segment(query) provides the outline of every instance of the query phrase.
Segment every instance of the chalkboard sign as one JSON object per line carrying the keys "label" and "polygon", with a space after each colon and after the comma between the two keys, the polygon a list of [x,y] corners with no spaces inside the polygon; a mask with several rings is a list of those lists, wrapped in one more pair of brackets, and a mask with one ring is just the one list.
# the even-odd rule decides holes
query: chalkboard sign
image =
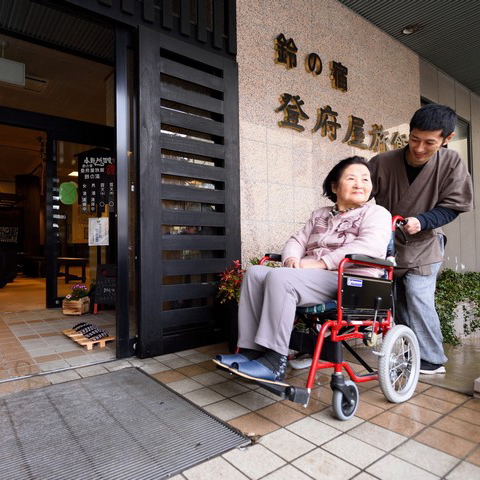
{"label": "chalkboard sign", "polygon": [[112,264],[98,264],[97,269],[96,284],[95,289],[94,302],[95,304],[114,305],[116,304],[116,266]]}

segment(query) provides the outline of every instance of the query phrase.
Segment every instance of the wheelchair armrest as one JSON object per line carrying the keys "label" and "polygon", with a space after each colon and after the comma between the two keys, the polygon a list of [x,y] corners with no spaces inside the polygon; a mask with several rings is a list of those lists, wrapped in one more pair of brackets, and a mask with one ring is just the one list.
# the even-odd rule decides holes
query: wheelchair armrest
{"label": "wheelchair armrest", "polygon": [[390,261],[385,259],[373,257],[367,255],[355,254],[349,254],[345,257],[351,260],[356,261],[371,263],[381,266],[388,267],[390,267],[395,266]]}
{"label": "wheelchair armrest", "polygon": [[265,253],[264,258],[266,258],[266,260],[274,261],[278,261],[279,262],[282,260],[281,255],[282,254],[269,253]]}

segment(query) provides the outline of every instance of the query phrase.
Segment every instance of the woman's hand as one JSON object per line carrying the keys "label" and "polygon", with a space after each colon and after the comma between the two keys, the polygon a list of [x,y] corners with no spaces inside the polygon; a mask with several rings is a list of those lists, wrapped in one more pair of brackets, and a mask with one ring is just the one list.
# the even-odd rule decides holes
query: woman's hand
{"label": "woman's hand", "polygon": [[294,257],[289,257],[283,262],[285,267],[294,268],[300,268],[300,261],[298,258]]}
{"label": "woman's hand", "polygon": [[303,258],[300,262],[300,268],[309,269],[307,268],[327,269],[327,267],[324,261],[322,260],[316,260],[312,258]]}

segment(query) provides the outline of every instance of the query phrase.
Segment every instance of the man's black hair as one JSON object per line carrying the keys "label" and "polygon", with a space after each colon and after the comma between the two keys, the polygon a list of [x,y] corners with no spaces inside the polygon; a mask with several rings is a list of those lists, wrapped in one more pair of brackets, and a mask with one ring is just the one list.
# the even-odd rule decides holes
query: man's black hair
{"label": "man's black hair", "polygon": [[456,113],[448,106],[437,104],[427,104],[415,112],[410,122],[410,133],[414,128],[423,131],[429,131],[442,130],[442,138],[445,140],[452,132],[453,134],[455,128],[457,117]]}
{"label": "man's black hair", "polygon": [[369,170],[369,165],[366,159],[362,157],[358,156],[353,156],[342,160],[335,165],[330,171],[325,179],[323,183],[323,195],[328,198],[335,203],[337,202],[337,195],[333,192],[332,188],[332,184],[337,185],[345,169],[349,166],[354,164],[358,164],[365,165]]}

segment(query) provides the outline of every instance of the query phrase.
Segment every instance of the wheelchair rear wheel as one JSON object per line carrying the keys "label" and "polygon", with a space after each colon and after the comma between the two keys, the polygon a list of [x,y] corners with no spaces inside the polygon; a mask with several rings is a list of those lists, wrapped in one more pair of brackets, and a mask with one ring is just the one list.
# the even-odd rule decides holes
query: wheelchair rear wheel
{"label": "wheelchair rear wheel", "polygon": [[353,397],[352,402],[349,402],[341,390],[336,389],[333,393],[332,402],[333,411],[336,417],[340,420],[347,420],[351,418],[356,412],[359,402],[359,394],[358,389],[355,383],[349,380],[345,380],[345,385],[349,390]]}
{"label": "wheelchair rear wheel", "polygon": [[378,372],[380,386],[384,395],[390,402],[397,403],[403,402],[411,398],[417,385],[419,374],[420,362],[420,358],[418,341],[414,333],[409,327],[402,325],[397,325],[388,331],[383,341],[381,352],[382,356],[379,357]]}

